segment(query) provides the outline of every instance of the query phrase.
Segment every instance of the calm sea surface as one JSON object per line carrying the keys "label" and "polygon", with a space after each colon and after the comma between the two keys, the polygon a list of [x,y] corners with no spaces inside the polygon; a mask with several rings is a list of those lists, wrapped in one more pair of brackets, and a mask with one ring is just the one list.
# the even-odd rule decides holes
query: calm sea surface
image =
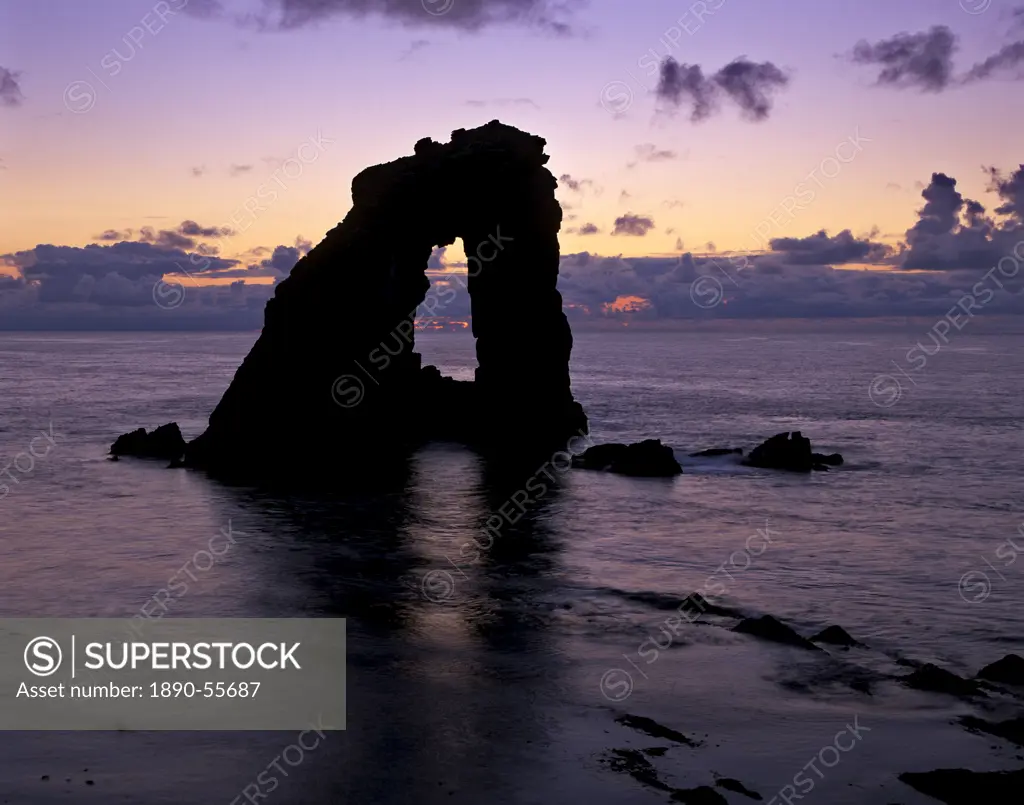
{"label": "calm sea surface", "polygon": [[[965,676],[1024,645],[1024,508],[1020,496],[1024,467],[1024,336],[957,334],[916,373],[903,357],[920,335],[756,332],[723,333],[578,333],[573,354],[573,390],[590,416],[596,442],[658,437],[674,448],[686,471],[678,480],[639,480],[581,471],[566,472],[491,549],[469,559],[461,549],[509,496],[489,483],[476,456],[453,445],[434,445],[414,457],[407,485],[380,492],[302,498],[221,485],[195,472],[104,456],[114,436],[176,420],[188,439],[197,435],[257,334],[0,334],[0,484],[0,616],[130,617],[224,527],[240,532],[236,546],[171,604],[171,617],[346,616],[349,620],[348,724],[278,776],[273,792],[256,779],[296,737],[287,733],[0,733],[0,799],[10,802],[199,803],[557,803],[583,796],[596,803],[663,803],[668,797],[602,762],[611,749],[671,746],[653,765],[672,787],[691,788],[732,776],[770,800],[854,718],[867,729],[804,799],[824,803],[930,802],[896,780],[897,773],[962,765],[982,770],[1020,767],[1019,750],[951,724],[961,713],[1011,717],[1020,709],[1000,698],[975,709],[956,699],[905,690],[890,678],[907,671],[897,660],[933,661]],[[773,614],[808,635],[837,622],[871,647],[831,658],[758,642],[729,630],[729,619],[664,629],[679,599],[696,590],[746,615]],[[782,430],[801,430],[821,452],[842,452],[846,466],[806,478],[743,468],[729,458],[693,460],[686,453],[709,447],[749,447]],[[468,335],[418,336],[425,357],[456,377],[470,378],[475,361]],[[699,741],[699,747],[675,746],[615,723],[625,713],[648,716]],[[870,694],[847,684],[858,673],[878,675]]]}

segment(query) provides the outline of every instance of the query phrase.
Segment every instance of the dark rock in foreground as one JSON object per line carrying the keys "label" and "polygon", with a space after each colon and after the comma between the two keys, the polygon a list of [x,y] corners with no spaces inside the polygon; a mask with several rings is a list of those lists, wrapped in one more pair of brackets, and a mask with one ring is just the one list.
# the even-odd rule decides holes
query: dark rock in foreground
{"label": "dark rock in foreground", "polygon": [[949,671],[929,663],[916,670],[911,674],[901,680],[907,686],[918,690],[943,693],[961,698],[984,695],[977,682],[965,679]]}
{"label": "dark rock in foreground", "polygon": [[[352,181],[352,206],[343,221],[293,267],[266,305],[263,331],[212,414],[206,432],[188,445],[184,464],[226,476],[368,475],[367,459],[387,466],[422,443],[442,438],[461,441],[507,462],[566,450],[568,441],[587,433],[587,418],[570,389],[569,362],[573,341],[557,287],[562,212],[542,139],[494,120],[481,128],[453,131],[450,143],[420,139],[413,155],[363,170]],[[458,383],[423,365],[415,346],[416,309],[444,307],[457,294],[469,293],[478,364],[474,381]],[[434,247],[450,245],[460,237],[468,259],[468,279],[427,300],[430,283],[424,272]]]}
{"label": "dark rock in foreground", "polygon": [[922,793],[948,805],[1020,805],[1024,800],[1024,770],[1001,772],[979,772],[963,769],[942,769],[923,773],[905,773],[898,776],[901,781]]}
{"label": "dark rock in foreground", "polygon": [[1014,654],[1009,654],[1003,658],[985,667],[978,672],[976,678],[999,683],[1020,686],[1024,686],[1024,658]]}
{"label": "dark rock in foreground", "polygon": [[763,797],[759,794],[747,788],[738,780],[730,778],[719,778],[716,782],[716,786],[720,787],[726,790],[743,795],[751,799],[759,801],[763,801]]}
{"label": "dark rock in foreground", "polygon": [[626,714],[616,718],[616,722],[654,738],[673,741],[677,743],[693,747],[699,746],[700,744],[678,731],[660,724],[648,717]]}
{"label": "dark rock in foreground", "polygon": [[855,639],[841,627],[833,624],[810,638],[811,642],[847,647],[863,647],[863,644]]}
{"label": "dark rock in foreground", "polygon": [[111,446],[110,453],[113,457],[126,456],[167,460],[174,462],[180,460],[186,450],[186,444],[177,423],[168,423],[149,432],[141,428],[118,437]]}
{"label": "dark rock in foreground", "polygon": [[747,618],[732,628],[734,632],[751,635],[769,641],[815,651],[822,651],[819,647],[801,636],[788,626],[769,615],[756,618]]}
{"label": "dark rock in foreground", "polygon": [[797,472],[810,472],[814,470],[827,470],[828,465],[840,465],[844,462],[840,454],[825,455],[812,452],[810,440],[797,431],[777,434],[752,450],[743,463],[748,466],[769,469],[776,469]]}
{"label": "dark rock in foreground", "polygon": [[735,454],[742,455],[744,450],[741,448],[713,448],[689,454],[690,457],[716,457]]}
{"label": "dark rock in foreground", "polygon": [[662,444],[660,440],[653,439],[627,445],[616,443],[595,445],[573,459],[573,466],[581,469],[602,470],[637,477],[671,477],[682,473],[682,468],[676,459],[671,448]]}
{"label": "dark rock in foreground", "polygon": [[966,728],[971,731],[984,733],[1005,739],[1019,746],[1024,747],[1024,717],[998,722],[992,722],[973,716],[965,716],[960,719],[960,723]]}

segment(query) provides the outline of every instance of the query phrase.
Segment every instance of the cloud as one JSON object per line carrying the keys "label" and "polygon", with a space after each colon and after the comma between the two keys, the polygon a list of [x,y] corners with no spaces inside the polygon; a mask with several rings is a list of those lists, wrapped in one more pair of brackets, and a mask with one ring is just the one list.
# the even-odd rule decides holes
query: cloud
{"label": "cloud", "polygon": [[400,60],[406,60],[419,51],[431,46],[431,41],[424,39],[418,39],[412,41],[407,49],[400,55]]}
{"label": "cloud", "polygon": [[229,168],[229,176],[236,177],[248,173],[255,167],[251,164],[232,164]]}
{"label": "cloud", "polygon": [[101,304],[153,304],[152,287],[162,276],[187,271],[198,275],[201,270],[217,270],[231,267],[237,262],[214,257],[191,258],[184,250],[151,243],[124,241],[110,245],[90,245],[79,247],[40,244],[33,249],[3,255],[4,262],[17,269],[26,283],[30,283],[40,302],[95,302]]}
{"label": "cloud", "polygon": [[652,218],[644,216],[639,216],[628,213],[626,215],[616,218],[612,235],[625,235],[642,237],[646,235],[655,225]]}
{"label": "cloud", "polygon": [[215,18],[225,15],[225,10],[220,0],[186,0],[187,4],[183,4],[182,10],[187,14],[200,18]]}
{"label": "cloud", "polygon": [[490,26],[514,24],[541,29],[558,34],[567,34],[572,31],[564,16],[568,3],[552,0],[388,0],[384,2],[369,2],[365,0],[266,0],[265,5],[270,11],[254,19],[260,26],[269,28],[294,29],[316,24],[335,16],[354,18],[376,17],[390,20],[409,27],[435,26],[474,31]]}
{"label": "cloud", "polygon": [[567,173],[561,175],[559,178],[559,182],[567,187],[574,192],[583,192],[584,188],[588,186],[593,187],[594,183],[591,179],[576,179]]}
{"label": "cloud", "polygon": [[13,71],[7,68],[0,66],[0,106],[11,108],[17,107],[21,105],[24,99],[19,80],[21,73]]}
{"label": "cloud", "polygon": [[765,120],[771,114],[774,92],[789,85],[789,76],[772,62],[754,63],[743,57],[739,57],[712,75],[706,77],[700,65],[679,64],[670,56],[662,61],[656,95],[676,110],[685,104],[691,107],[690,119],[694,122],[703,121],[718,109],[722,93],[738,106],[746,119],[757,122]]}
{"label": "cloud", "polygon": [[831,238],[825,230],[804,238],[777,238],[770,241],[769,246],[772,251],[784,253],[788,263],[792,265],[829,265],[855,262],[866,263],[877,263],[889,256],[892,250],[890,246],[865,239],[857,239],[848,228]]}
{"label": "cloud", "polygon": [[220,238],[233,236],[236,233],[228,227],[203,227],[191,220],[186,220],[181,223],[178,230],[181,234],[190,236],[210,238]]}
{"label": "cloud", "polygon": [[570,234],[575,234],[583,236],[588,236],[597,234],[601,231],[594,223],[585,223],[579,227],[567,229],[566,232]]}
{"label": "cloud", "polygon": [[[987,79],[1002,73],[1008,73],[1015,68],[1021,67],[1024,63],[1024,41],[1019,41],[1007,45],[998,52],[984,61],[974,65],[962,80],[964,84]],[[1009,76],[1017,79],[1024,78],[1024,71],[1018,70],[1015,75]]]}
{"label": "cloud", "polygon": [[678,158],[677,152],[666,149],[658,149],[653,143],[647,143],[635,146],[635,150],[638,161],[649,162],[661,162],[674,160]]}
{"label": "cloud", "polygon": [[925,91],[937,92],[946,88],[951,82],[953,71],[953,55],[958,46],[956,37],[947,26],[938,25],[932,27],[929,31],[912,34],[904,32],[872,44],[864,40],[856,44],[850,57],[855,63],[883,67],[877,78],[877,84],[904,88],[915,87]]}
{"label": "cloud", "polygon": [[[988,58],[975,64],[966,74],[955,78],[954,56],[959,47],[958,37],[946,26],[938,25],[926,31],[912,34],[904,32],[872,44],[864,40],[857,43],[849,56],[854,63],[881,67],[876,84],[900,88],[915,88],[925,92],[941,92],[953,86],[970,84],[1000,76],[1024,80],[1024,46],[1024,40],[1010,43]],[[1018,8],[1012,13],[1024,20],[1024,8]]]}
{"label": "cloud", "polygon": [[466,105],[476,107],[484,107],[488,106],[503,107],[527,106],[536,109],[540,109],[539,105],[529,98],[498,98],[491,100],[470,100],[466,101]]}
{"label": "cloud", "polygon": [[197,178],[202,176],[208,172],[207,168],[204,166],[194,166],[191,169],[192,176]]}
{"label": "cloud", "polygon": [[102,241],[108,241],[117,242],[131,239],[133,235],[133,229],[120,230],[108,229],[100,234],[93,237],[93,240]]}
{"label": "cloud", "polygon": [[1002,203],[994,212],[1006,218],[1000,222],[987,215],[985,207],[978,201],[965,198],[957,189],[957,179],[942,173],[933,174],[930,184],[921,192],[926,204],[918,212],[918,220],[906,233],[906,247],[901,256],[901,265],[906,269],[946,271],[990,269],[1006,256],[1021,251],[1020,243],[1024,241],[1024,206],[1021,202],[1024,185],[1024,167],[1007,177],[995,168],[987,168],[992,191],[996,192]]}
{"label": "cloud", "polygon": [[[204,227],[192,220],[186,220],[174,228],[157,230],[149,226],[143,226],[138,231],[137,242],[151,244],[169,249],[198,250],[211,249],[198,242],[198,238],[225,238],[236,234],[228,227]],[[93,239],[102,241],[131,239],[134,230],[128,229],[122,232],[117,230],[107,230]]]}

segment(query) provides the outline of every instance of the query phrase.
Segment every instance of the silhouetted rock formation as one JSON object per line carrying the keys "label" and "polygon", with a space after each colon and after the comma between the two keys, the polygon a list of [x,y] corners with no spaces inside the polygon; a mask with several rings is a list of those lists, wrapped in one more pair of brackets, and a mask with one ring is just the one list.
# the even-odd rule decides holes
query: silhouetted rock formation
{"label": "silhouetted rock formation", "polygon": [[743,455],[743,448],[712,448],[689,454],[690,457],[716,457],[734,454]]}
{"label": "silhouetted rock formation", "polygon": [[762,617],[745,619],[733,627],[733,631],[758,637],[765,640],[810,650],[821,651],[818,646],[804,638],[787,625],[768,615]]}
{"label": "silhouetted rock formation", "polygon": [[141,428],[118,437],[110,447],[110,454],[116,458],[123,455],[144,458],[162,459],[175,462],[181,459],[186,449],[186,443],[176,423],[169,423],[155,429],[150,433]]}
{"label": "silhouetted rock formation", "polygon": [[682,469],[675,457],[671,448],[662,444],[660,440],[646,440],[641,442],[627,445],[618,443],[595,445],[573,459],[573,466],[581,469],[604,470],[625,475],[640,477],[671,477],[682,473]]}
{"label": "silhouetted rock formation", "polygon": [[1014,654],[1009,654],[1003,658],[985,667],[978,672],[977,678],[999,683],[1020,686],[1024,686],[1024,658]]}
{"label": "silhouetted rock formation", "polygon": [[828,465],[841,465],[844,461],[840,454],[825,455],[817,453],[812,453],[810,440],[802,435],[800,431],[777,434],[752,450],[743,463],[749,466],[798,472],[809,472],[813,470],[827,470]]}
{"label": "silhouetted rock formation", "polygon": [[[358,468],[364,457],[385,455],[434,438],[453,438],[496,451],[564,450],[568,439],[587,432],[586,415],[571,394],[568,364],[573,341],[557,287],[561,209],[555,197],[556,180],[546,168],[545,140],[494,121],[478,129],[453,131],[450,143],[419,140],[414,155],[365,169],[352,180],[352,209],[321,243],[299,261],[266,306],[264,329],[210,418],[208,429],[187,447],[185,464],[211,470],[263,475]],[[461,237],[469,261],[468,281],[478,366],[473,384],[442,378],[434,367],[421,368],[421,356],[415,352],[415,314],[431,286],[424,272],[434,246],[449,245]]]}

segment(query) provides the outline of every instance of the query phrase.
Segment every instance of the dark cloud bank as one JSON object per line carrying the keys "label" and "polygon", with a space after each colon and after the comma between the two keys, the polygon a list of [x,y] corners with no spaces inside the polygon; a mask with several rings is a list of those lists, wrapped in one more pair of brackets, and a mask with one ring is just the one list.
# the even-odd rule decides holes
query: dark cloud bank
{"label": "dark cloud bank", "polygon": [[[924,316],[941,315],[971,290],[986,287],[984,314],[1024,313],[1020,270],[1024,265],[1024,164],[1013,172],[985,169],[996,201],[991,210],[958,192],[955,179],[937,172],[923,191],[917,220],[896,247],[877,242],[874,234],[857,236],[849,230],[769,239],[748,255],[694,255],[636,258],[580,253],[563,255],[559,285],[569,315],[578,321],[597,317],[620,296],[636,296],[649,301],[647,309],[630,315],[653,319]],[[0,257],[16,277],[0,277],[0,329],[258,329],[273,286],[246,284],[244,279],[285,276],[312,244],[299,238],[294,244],[257,249],[235,260],[218,257],[216,241],[230,236],[231,231],[186,220],[173,229],[101,232],[97,244],[81,247],[46,245]],[[185,300],[175,309],[161,309],[155,302],[154,287],[164,275],[178,274]],[[650,217],[630,214],[617,218],[611,232],[636,240],[655,227]],[[457,282],[438,314],[458,318],[469,316],[469,296]],[[707,308],[694,303],[694,283],[720,285],[724,303]],[[216,278],[235,280],[229,285],[198,287],[184,272],[197,279]],[[872,264],[889,270],[851,270],[850,264]],[[599,227],[586,222],[576,232],[587,235]],[[429,265],[435,271],[442,267],[440,249]]]}

